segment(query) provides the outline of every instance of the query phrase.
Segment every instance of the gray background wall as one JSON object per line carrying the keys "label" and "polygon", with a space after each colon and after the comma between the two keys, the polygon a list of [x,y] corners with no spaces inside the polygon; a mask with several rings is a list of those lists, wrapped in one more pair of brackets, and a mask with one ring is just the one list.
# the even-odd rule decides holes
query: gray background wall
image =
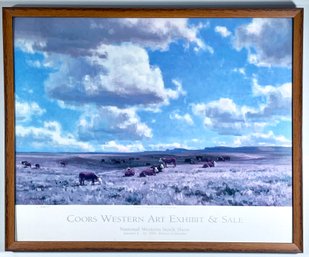
{"label": "gray background wall", "polygon": [[[83,1],[65,0],[60,1],[56,0],[48,0],[44,1],[40,0],[26,0],[12,1],[8,0],[0,1],[0,7],[19,5],[36,5],[40,6],[45,5],[58,5],[75,6],[81,5],[110,6],[123,6],[127,7],[132,6],[191,6],[218,7],[300,7],[304,8],[304,42],[303,69],[304,73],[303,80],[303,169],[303,183],[304,189],[303,193],[304,225],[304,253],[296,255],[299,257],[309,256],[309,176],[308,172],[309,166],[309,73],[309,0],[281,1],[262,0],[248,1],[216,0],[218,1],[206,0],[195,1],[183,0],[178,1],[176,0],[134,1],[116,0],[112,1],[100,0]],[[167,255],[177,257],[189,256],[204,257],[214,257],[227,256],[232,257],[241,255],[237,253],[233,254],[221,253],[13,253],[4,251],[4,181],[4,96],[3,69],[2,24],[2,9],[0,15],[0,28],[1,32],[0,45],[0,130],[0,257],[5,256],[12,256],[27,257],[31,256],[54,257],[62,256],[67,257],[84,257],[88,256],[105,257],[109,256],[114,257],[146,256],[148,257],[165,256]],[[240,254],[245,257],[270,256],[274,256],[274,254]],[[280,256],[295,256],[291,254],[280,254]],[[265,233],[271,233],[271,231],[265,231]]]}

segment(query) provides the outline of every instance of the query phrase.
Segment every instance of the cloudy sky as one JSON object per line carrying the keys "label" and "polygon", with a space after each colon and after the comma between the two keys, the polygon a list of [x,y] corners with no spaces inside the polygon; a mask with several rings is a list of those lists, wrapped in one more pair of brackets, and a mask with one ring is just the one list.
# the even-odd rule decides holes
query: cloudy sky
{"label": "cloudy sky", "polygon": [[291,81],[292,23],[291,19],[124,19],[15,18],[15,60],[16,146],[17,151],[78,152],[129,152],[178,148],[197,149],[215,146],[291,146]]}

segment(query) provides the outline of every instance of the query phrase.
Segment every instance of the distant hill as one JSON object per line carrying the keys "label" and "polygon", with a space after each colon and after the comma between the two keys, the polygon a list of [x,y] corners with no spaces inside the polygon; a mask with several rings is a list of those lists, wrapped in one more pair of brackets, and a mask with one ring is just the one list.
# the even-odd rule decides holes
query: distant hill
{"label": "distant hill", "polygon": [[173,149],[167,149],[164,151],[169,152],[174,152],[176,153],[189,152],[193,150],[189,150],[184,148],[175,148]]}
{"label": "distant hill", "polygon": [[[253,146],[233,147],[217,146],[215,147],[206,147],[203,149],[196,149],[192,150],[184,148],[181,148],[167,149],[161,152],[174,153],[174,154],[178,153],[200,152],[209,153],[232,152],[245,153],[269,152],[289,152],[293,149],[291,147],[273,146]],[[161,151],[156,151],[159,152]]]}
{"label": "distant hill", "polygon": [[260,152],[269,152],[280,151],[278,152],[287,151],[291,151],[291,147],[273,146],[253,146],[235,147],[228,147],[220,146],[218,147],[206,147],[203,149],[207,152],[248,152],[246,153],[255,152],[253,153]]}

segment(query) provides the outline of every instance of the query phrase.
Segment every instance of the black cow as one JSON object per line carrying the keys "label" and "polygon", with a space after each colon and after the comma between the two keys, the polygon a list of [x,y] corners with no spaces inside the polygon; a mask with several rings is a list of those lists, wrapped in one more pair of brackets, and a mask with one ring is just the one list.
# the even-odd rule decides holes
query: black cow
{"label": "black cow", "polygon": [[114,164],[121,164],[121,160],[113,159],[111,159],[111,162]]}
{"label": "black cow", "polygon": [[195,161],[191,158],[187,158],[184,160],[184,164],[185,163],[195,164]]}
{"label": "black cow", "polygon": [[202,161],[203,156],[197,156],[195,157],[197,161]]}
{"label": "black cow", "polygon": [[27,161],[23,163],[24,167],[25,168],[30,167],[31,169],[31,163]]}

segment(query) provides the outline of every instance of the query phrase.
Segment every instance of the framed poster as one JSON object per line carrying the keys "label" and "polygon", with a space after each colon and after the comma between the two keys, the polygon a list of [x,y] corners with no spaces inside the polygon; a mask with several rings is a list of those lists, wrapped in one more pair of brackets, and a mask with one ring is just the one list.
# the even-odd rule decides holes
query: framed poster
{"label": "framed poster", "polygon": [[302,246],[302,130],[302,9],[85,9],[63,8],[4,8],[5,103],[6,149],[6,249],[16,251],[186,251],[257,252],[302,252]]}

